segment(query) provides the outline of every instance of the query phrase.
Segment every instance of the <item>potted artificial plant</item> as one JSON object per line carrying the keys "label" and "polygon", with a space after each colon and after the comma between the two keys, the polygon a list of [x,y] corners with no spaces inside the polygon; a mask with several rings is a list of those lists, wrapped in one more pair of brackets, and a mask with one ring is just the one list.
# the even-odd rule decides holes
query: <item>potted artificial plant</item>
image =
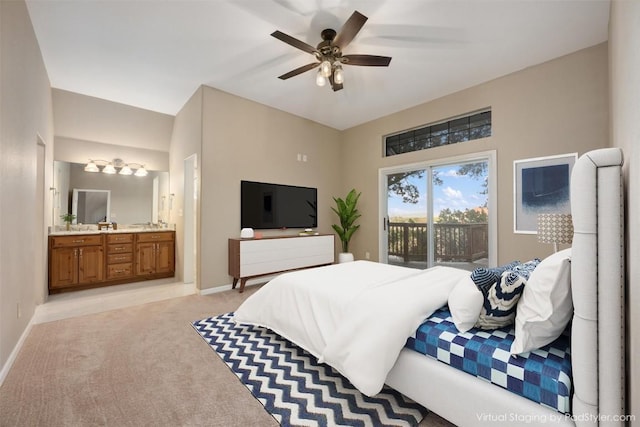
{"label": "potted artificial plant", "polygon": [[353,188],[347,195],[345,199],[333,197],[336,204],[332,209],[338,216],[340,221],[339,225],[335,224],[331,225],[341,239],[342,251],[339,255],[338,260],[340,263],[354,260],[353,254],[349,252],[349,243],[353,233],[361,226],[354,223],[361,216],[357,208],[357,203],[361,193],[357,193]]}
{"label": "potted artificial plant", "polygon": [[69,232],[71,223],[75,220],[76,216],[76,215],[68,213],[60,215],[60,216],[64,222],[65,222],[67,231]]}

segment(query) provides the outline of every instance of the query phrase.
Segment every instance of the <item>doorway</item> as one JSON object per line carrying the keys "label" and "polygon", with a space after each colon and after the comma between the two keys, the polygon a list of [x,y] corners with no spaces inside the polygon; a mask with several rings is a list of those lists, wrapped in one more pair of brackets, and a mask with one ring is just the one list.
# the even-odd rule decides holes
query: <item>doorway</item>
{"label": "doorway", "polygon": [[183,244],[184,250],[184,262],[183,279],[185,284],[193,284],[197,282],[197,241],[196,237],[197,223],[197,207],[199,190],[197,168],[197,154],[193,154],[184,160],[184,240]]}
{"label": "doorway", "polygon": [[36,142],[36,174],[35,209],[35,243],[38,256],[40,260],[34,263],[35,269],[35,294],[37,298],[36,304],[41,304],[45,302],[48,292],[46,268],[48,263],[47,258],[47,222],[45,198],[45,180],[46,176],[45,172],[46,164],[46,146],[42,138],[38,134]]}
{"label": "doorway", "polygon": [[495,264],[496,221],[495,198],[495,152],[488,152],[390,168],[380,169],[380,191],[382,226],[380,241],[380,260],[385,263],[423,269],[439,265],[452,266],[471,270]]}

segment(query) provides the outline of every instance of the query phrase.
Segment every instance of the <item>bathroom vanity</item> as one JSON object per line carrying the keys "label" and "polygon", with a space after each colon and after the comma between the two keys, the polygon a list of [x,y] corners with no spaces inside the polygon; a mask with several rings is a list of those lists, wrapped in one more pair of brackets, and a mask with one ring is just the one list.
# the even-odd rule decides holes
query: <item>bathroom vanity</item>
{"label": "bathroom vanity", "polygon": [[87,232],[62,232],[50,234],[48,240],[49,294],[161,278],[175,276],[175,232],[171,230],[159,230],[118,230]]}

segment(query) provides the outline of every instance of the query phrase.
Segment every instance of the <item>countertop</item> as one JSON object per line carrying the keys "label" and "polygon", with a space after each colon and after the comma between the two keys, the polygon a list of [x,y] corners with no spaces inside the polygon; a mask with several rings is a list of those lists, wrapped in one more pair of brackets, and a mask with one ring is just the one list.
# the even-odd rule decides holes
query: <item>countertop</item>
{"label": "countertop", "polygon": [[149,227],[145,228],[139,227],[141,228],[119,228],[116,230],[98,230],[94,229],[90,230],[83,230],[57,231],[49,233],[49,236],[79,235],[106,234],[133,233],[156,232],[176,231],[171,228],[151,228]]}

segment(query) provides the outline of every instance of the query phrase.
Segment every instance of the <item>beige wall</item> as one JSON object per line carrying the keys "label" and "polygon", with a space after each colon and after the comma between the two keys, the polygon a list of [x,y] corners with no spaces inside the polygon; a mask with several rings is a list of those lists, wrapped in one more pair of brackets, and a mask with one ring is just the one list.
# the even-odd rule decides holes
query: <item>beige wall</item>
{"label": "beige wall", "polygon": [[[333,203],[332,196],[340,193],[342,177],[339,161],[341,132],[305,119],[207,87],[203,87],[202,181],[201,214],[201,257],[202,289],[231,283],[227,264],[228,238],[240,236],[240,180],[250,180],[313,187],[318,188],[318,231],[322,233],[332,233],[331,224],[336,221],[330,208]],[[297,161],[297,153],[307,155],[307,162]],[[269,234],[287,233],[292,234],[298,230],[287,230],[286,232],[274,231]]]}
{"label": "beige wall", "polygon": [[167,152],[170,145],[174,116],[130,106],[80,94],[57,89],[52,89],[53,99],[55,136],[115,145]]}
{"label": "beige wall", "polygon": [[[357,258],[364,258],[365,252],[370,252],[372,259],[378,259],[378,241],[381,228],[378,218],[378,170],[385,167],[407,164],[490,150],[497,151],[498,249],[498,262],[539,257],[551,252],[550,245],[537,244],[535,235],[513,234],[513,160],[575,152],[581,153],[608,145],[608,91],[607,44],[602,44],[497,79],[362,125],[345,131],[340,157],[343,173],[342,192],[353,186],[362,192],[361,203],[361,228],[354,236],[352,250]],[[384,158],[382,154],[382,136],[481,109],[486,107],[492,107],[493,135],[489,138]]]}
{"label": "beige wall", "polygon": [[[170,159],[170,192],[174,194],[171,209],[169,222],[175,224],[176,228],[176,278],[182,281],[184,268],[184,218],[182,214],[184,207],[184,160],[190,156],[195,155],[198,162],[198,169],[200,169],[200,164],[202,140],[202,116],[203,88],[201,87],[191,97],[176,116],[174,122],[169,155]],[[199,225],[196,223],[196,249],[200,246],[201,235]],[[199,289],[199,268],[196,268],[196,285]],[[199,260],[196,256],[196,263],[199,267]],[[201,210],[197,204],[196,211]]]}
{"label": "beige wall", "polygon": [[640,368],[636,362],[640,349],[640,280],[640,266],[637,262],[640,258],[640,243],[638,239],[640,231],[640,139],[640,2],[614,0],[611,5],[610,24],[610,47],[611,139],[613,146],[623,148],[625,156],[624,168],[627,199],[627,213],[626,217],[627,239],[627,303],[628,345],[627,350],[629,394],[627,412],[635,415],[636,419],[631,424],[640,426]]}
{"label": "beige wall", "polygon": [[[0,165],[1,174],[0,185],[0,302],[0,383],[4,376],[21,338],[25,332],[34,313],[36,305],[43,302],[45,283],[44,269],[46,248],[44,238],[49,217],[43,213],[51,211],[51,198],[48,189],[51,184],[53,168],[53,123],[50,85],[41,55],[24,1],[0,1],[0,61],[2,65],[0,79]],[[43,150],[44,159],[39,166],[37,142],[39,138],[45,145]],[[45,194],[38,196],[36,176],[41,177],[40,187],[45,189]],[[34,260],[43,265],[34,267]]]}

